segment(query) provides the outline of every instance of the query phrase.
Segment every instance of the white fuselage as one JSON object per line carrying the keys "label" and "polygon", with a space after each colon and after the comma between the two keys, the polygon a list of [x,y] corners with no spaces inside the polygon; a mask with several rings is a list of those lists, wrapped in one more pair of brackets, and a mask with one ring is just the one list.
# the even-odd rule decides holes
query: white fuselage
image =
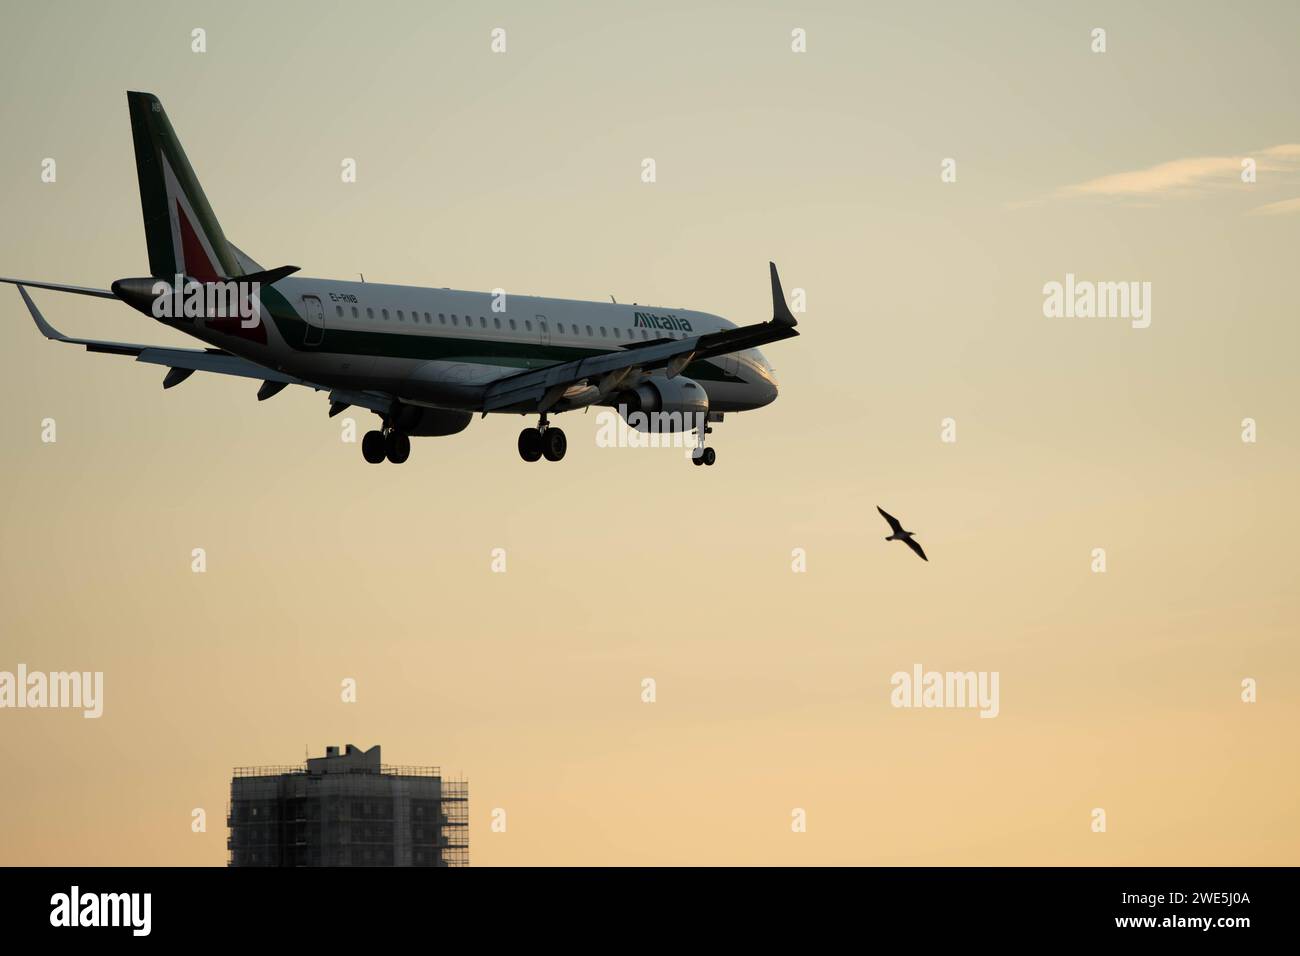
{"label": "white fuselage", "polygon": [[[726,319],[700,311],[647,306],[295,277],[276,282],[273,293],[263,294],[266,343],[199,324],[178,327],[224,349],[295,376],[327,385],[390,392],[413,404],[473,410],[487,384],[518,372],[657,340],[684,338],[736,327]],[[715,411],[738,411],[760,407],[775,399],[777,386],[772,370],[757,348],[692,364],[684,374],[698,378]]]}

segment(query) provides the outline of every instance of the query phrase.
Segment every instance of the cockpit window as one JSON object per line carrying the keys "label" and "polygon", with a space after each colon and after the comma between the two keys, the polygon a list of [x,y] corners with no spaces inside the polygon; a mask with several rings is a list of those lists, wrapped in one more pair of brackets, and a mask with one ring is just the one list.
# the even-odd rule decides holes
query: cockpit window
{"label": "cockpit window", "polygon": [[746,358],[768,372],[772,372],[772,366],[757,348],[745,349],[741,354]]}

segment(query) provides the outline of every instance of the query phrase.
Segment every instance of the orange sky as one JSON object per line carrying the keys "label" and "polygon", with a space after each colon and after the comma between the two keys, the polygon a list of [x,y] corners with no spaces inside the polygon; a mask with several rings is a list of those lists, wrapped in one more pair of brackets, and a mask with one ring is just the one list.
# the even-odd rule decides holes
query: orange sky
{"label": "orange sky", "polygon": [[[294,762],[331,744],[382,745],[386,763],[439,765],[470,780],[473,864],[1296,864],[1300,659],[1296,641],[1297,308],[1296,9],[1294,5],[877,6],[667,3],[632,10],[577,4],[348,5],[64,4],[9,13],[0,44],[1,273],[100,287],[147,270],[124,90],[159,94],[229,238],[267,266],[298,264],[309,275],[695,307],[744,323],[768,318],[767,260],[808,297],[799,338],[767,348],[782,386],[777,403],[716,427],[717,467],[694,469],[674,450],[596,448],[596,413],[563,416],[570,451],[562,464],[524,465],[513,448],[522,420],[493,416],[450,439],[419,439],[401,468],[366,466],[321,397],[296,388],[258,404],[255,383],[199,374],[164,395],[160,370],[42,340],[12,287],[2,288],[7,493],[0,507],[0,667],[104,672],[104,714],[0,709],[0,863],[224,865],[230,768]],[[913,668],[999,672],[1000,713],[890,707],[890,675]],[[1045,318],[1042,287],[1070,273],[1087,280],[1151,282],[1153,321]],[[191,345],[113,302],[35,293],[48,318],[70,334]],[[886,541],[878,503],[916,532],[931,562]],[[508,53],[491,54],[489,30],[507,28]],[[793,28],[807,29],[808,53],[790,52]],[[491,549],[506,548],[508,572],[491,573]],[[1257,159],[1257,181],[1240,182],[1241,158]],[[193,28],[207,29],[207,53],[190,52]],[[643,158],[656,159],[657,183],[639,181]],[[1258,703],[1239,700],[1244,678],[1257,680]],[[192,809],[207,810],[207,833],[191,833]],[[357,183],[339,182],[346,157],[357,159]],[[1106,573],[1090,572],[1093,548],[1106,548]],[[1096,26],[1107,28],[1107,52],[1089,50]],[[190,572],[195,547],[207,550],[207,573]],[[506,810],[507,832],[489,832],[493,809]],[[358,702],[340,702],[345,678],[357,680]]]}

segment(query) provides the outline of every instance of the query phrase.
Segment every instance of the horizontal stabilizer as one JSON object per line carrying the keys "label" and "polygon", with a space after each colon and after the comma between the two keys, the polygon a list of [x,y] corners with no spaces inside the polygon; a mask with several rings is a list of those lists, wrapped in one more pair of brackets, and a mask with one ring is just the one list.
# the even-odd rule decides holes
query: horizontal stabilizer
{"label": "horizontal stabilizer", "polygon": [[299,267],[286,265],[273,269],[256,272],[237,277],[237,281],[243,283],[256,282],[262,285],[271,285],[299,271]]}

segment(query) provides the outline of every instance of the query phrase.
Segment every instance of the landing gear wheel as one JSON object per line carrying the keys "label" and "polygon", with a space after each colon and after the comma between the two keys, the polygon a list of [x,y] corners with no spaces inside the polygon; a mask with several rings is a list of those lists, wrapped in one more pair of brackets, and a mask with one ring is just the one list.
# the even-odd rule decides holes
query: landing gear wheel
{"label": "landing gear wheel", "polygon": [[403,433],[394,430],[389,432],[384,441],[386,458],[393,464],[403,464],[410,456],[410,438]]}
{"label": "landing gear wheel", "polygon": [[694,466],[700,466],[704,464],[704,460],[703,449],[697,448],[692,451],[691,459]]}
{"label": "landing gear wheel", "polygon": [[716,462],[716,452],[714,448],[710,447],[706,447],[703,451],[702,460],[704,465],[711,466]]}
{"label": "landing gear wheel", "polygon": [[548,461],[557,462],[563,459],[567,450],[567,439],[564,432],[560,429],[555,427],[549,427],[542,435],[542,451]]}
{"label": "landing gear wheel", "polygon": [[362,451],[364,459],[369,463],[376,464],[383,462],[386,456],[385,447],[385,439],[383,433],[377,430],[373,430],[364,434],[362,442]]}
{"label": "landing gear wheel", "polygon": [[542,434],[537,428],[526,428],[519,434],[518,443],[518,450],[521,458],[527,462],[535,462],[542,456],[543,448]]}

